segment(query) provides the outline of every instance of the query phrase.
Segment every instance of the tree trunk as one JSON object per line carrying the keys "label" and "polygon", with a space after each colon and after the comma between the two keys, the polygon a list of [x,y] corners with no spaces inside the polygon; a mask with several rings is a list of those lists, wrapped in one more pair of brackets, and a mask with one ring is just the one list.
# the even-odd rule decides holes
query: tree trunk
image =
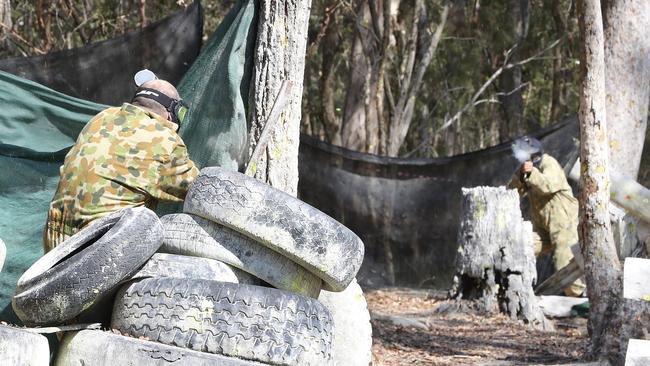
{"label": "tree trunk", "polygon": [[537,328],[548,329],[550,326],[538,305],[532,286],[536,281],[536,268],[531,223],[523,220],[521,213],[519,196],[515,190],[507,190],[503,187],[478,187],[469,189],[463,188],[463,196],[460,215],[461,220],[458,233],[459,249],[456,259],[457,267],[452,296],[476,300],[482,309],[489,312],[501,311],[514,319],[520,319]]}
{"label": "tree trunk", "polygon": [[0,27],[0,42],[4,42],[7,34],[8,34],[8,29],[11,29],[12,25],[11,10],[11,4],[10,0],[0,0],[0,23],[3,23]]}
{"label": "tree trunk", "polygon": [[411,40],[413,48],[410,53],[411,60],[406,63],[407,67],[406,74],[399,77],[402,81],[398,99],[391,114],[387,147],[387,155],[392,156],[397,156],[409,130],[413,115],[416,98],[422,86],[425,73],[432,60],[442,35],[449,11],[449,4],[444,5],[436,31],[432,34],[428,34],[431,22],[421,20],[424,10],[424,1],[415,1],[413,30]]}
{"label": "tree trunk", "polygon": [[369,24],[370,18],[370,14],[367,1],[361,0],[357,13],[356,30],[350,56],[350,71],[345,102],[342,124],[342,145],[347,148],[358,151],[366,151],[366,102],[368,98],[369,82],[370,65],[368,55],[370,51],[369,46],[373,40],[371,30],[364,25]]}
{"label": "tree trunk", "polygon": [[[336,78],[335,67],[336,55],[339,51],[339,43],[337,33],[337,28],[335,14],[333,14],[330,22],[327,26],[323,39],[320,46],[322,55],[320,85],[321,97],[321,119],[323,122],[329,142],[336,145],[341,145],[341,133],[340,135],[341,124],[340,119],[336,116],[335,95],[335,87]],[[334,2],[330,2],[324,11],[328,12],[330,7],[334,7]]]}
{"label": "tree trunk", "polygon": [[602,357],[613,351],[605,347],[608,328],[619,310],[618,301],[622,284],[620,263],[617,256],[610,225],[609,204],[609,193],[608,152],[605,100],[605,73],[604,38],[600,5],[600,0],[578,0],[580,33],[583,41],[581,49],[582,88],[579,108],[581,169],[580,186],[580,225],[579,229],[581,248],[585,263],[585,271],[589,298],[591,303],[588,329],[591,337],[590,352],[593,356]]}
{"label": "tree trunk", "polygon": [[[251,126],[249,141],[253,142],[257,140],[280,89],[283,80],[289,80],[294,83],[286,106],[272,134],[266,151],[258,165],[255,177],[268,183],[272,186],[296,196],[298,179],[298,151],[300,130],[301,104],[309,14],[311,4],[311,0],[265,0],[261,2],[258,23],[258,32],[254,60],[254,73],[249,105],[251,109]],[[251,143],[250,151],[252,152],[255,144]]]}
{"label": "tree trunk", "polygon": [[610,160],[612,165],[618,172],[633,178],[637,177],[642,153],[648,114],[648,102],[650,98],[650,39],[647,34],[650,27],[650,0],[608,0],[603,11],[605,15],[604,24],[606,75],[606,112],[609,123],[608,132],[610,147]]}
{"label": "tree trunk", "polygon": [[[558,45],[554,50],[552,91],[551,98],[551,104],[549,117],[549,121],[553,123],[560,120],[562,110],[561,108],[564,104],[562,92],[563,88],[563,81],[562,62],[563,54],[561,45]],[[550,5],[555,27],[555,31],[557,39],[566,39],[565,33],[566,29],[563,13],[560,0],[552,0]]]}
{"label": "tree trunk", "polygon": [[[522,81],[522,66],[517,66],[503,73],[502,80],[502,92],[505,93],[500,99],[501,99],[506,120],[501,131],[501,135],[511,137],[518,135],[524,132],[523,119],[524,107],[521,87]],[[527,34],[529,23],[529,0],[509,0],[509,12],[511,16],[511,24],[514,43],[517,45],[515,51],[512,53],[510,61],[514,63],[518,61],[521,47]]]}

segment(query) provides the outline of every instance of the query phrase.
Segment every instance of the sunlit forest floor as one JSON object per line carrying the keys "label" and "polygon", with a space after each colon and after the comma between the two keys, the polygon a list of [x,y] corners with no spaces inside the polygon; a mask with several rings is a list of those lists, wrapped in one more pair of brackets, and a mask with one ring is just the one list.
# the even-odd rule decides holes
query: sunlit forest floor
{"label": "sunlit forest floor", "polygon": [[400,288],[383,288],[366,291],[366,297],[372,317],[373,337],[373,365],[491,365],[563,364],[581,361],[587,342],[586,319],[577,318],[554,320],[556,331],[541,331],[532,329],[521,323],[510,319],[502,315],[485,315],[462,311],[447,311],[442,314],[430,310],[445,302],[445,293],[441,292]]}

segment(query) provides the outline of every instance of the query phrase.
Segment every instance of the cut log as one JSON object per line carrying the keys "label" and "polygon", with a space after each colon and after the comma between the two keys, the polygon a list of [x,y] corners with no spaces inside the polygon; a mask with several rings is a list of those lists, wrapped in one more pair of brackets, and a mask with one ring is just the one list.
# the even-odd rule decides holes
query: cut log
{"label": "cut log", "polygon": [[575,258],[570,260],[569,264],[568,264],[548,278],[542,283],[535,288],[535,293],[538,295],[555,295],[561,292],[565,288],[581,277],[582,277],[584,273]]}
{"label": "cut log", "polygon": [[[610,198],[624,209],[646,222],[650,223],[650,190],[640,184],[633,179],[616,172],[610,169]],[[579,181],[580,171],[580,160],[577,160],[570,172],[569,177],[575,181]]]}
{"label": "cut log", "polygon": [[650,301],[650,259],[638,258],[630,258],[625,258],[624,269],[624,288],[623,297],[627,299]]}
{"label": "cut log", "polygon": [[[610,215],[612,222],[612,227],[619,257],[624,258],[633,254],[637,248],[638,244],[638,240],[636,226],[636,220],[619,208],[610,205]],[[580,249],[578,244],[574,244],[571,248],[574,257],[569,264],[549,277],[535,288],[536,295],[554,295],[558,293],[569,284],[584,275],[584,263]]]}
{"label": "cut log", "polygon": [[550,324],[544,316],[534,295],[533,286],[536,280],[535,258],[532,237],[532,224],[524,221],[521,214],[519,196],[515,190],[507,190],[503,187],[479,187],[470,189],[462,188],[463,194],[458,235],[459,247],[454,285],[450,293],[453,298],[475,300],[483,310],[490,312],[500,311],[515,319],[519,319],[537,328],[548,329]]}
{"label": "cut log", "polygon": [[570,317],[574,315],[572,311],[572,306],[583,304],[589,300],[586,298],[579,298],[563,296],[538,296],[538,302],[545,316],[555,318]]}
{"label": "cut log", "polygon": [[625,361],[625,366],[645,366],[650,365],[650,341],[646,340],[630,339],[628,345]]}

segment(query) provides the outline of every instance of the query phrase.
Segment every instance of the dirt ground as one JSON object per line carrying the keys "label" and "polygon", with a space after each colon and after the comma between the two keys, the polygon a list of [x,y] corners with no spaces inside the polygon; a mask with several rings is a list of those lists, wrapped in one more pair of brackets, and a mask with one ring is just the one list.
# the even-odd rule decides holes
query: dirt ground
{"label": "dirt ground", "polygon": [[484,315],[468,312],[448,311],[443,314],[431,311],[438,305],[452,303],[445,300],[445,294],[441,292],[400,288],[384,288],[365,291],[369,309],[372,315],[373,339],[373,366],[414,365],[508,365],[559,364],[581,362],[587,340],[586,319],[580,318],[553,320],[556,331],[541,331],[532,329],[524,324],[501,315]]}

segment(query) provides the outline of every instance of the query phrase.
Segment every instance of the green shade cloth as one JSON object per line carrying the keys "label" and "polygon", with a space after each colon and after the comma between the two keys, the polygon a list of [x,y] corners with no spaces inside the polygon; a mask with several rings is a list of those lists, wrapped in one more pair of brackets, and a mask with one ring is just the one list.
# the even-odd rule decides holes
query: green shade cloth
{"label": "green shade cloth", "polygon": [[[30,81],[0,71],[0,104],[2,108],[0,115],[0,236],[7,244],[7,259],[0,277],[0,320],[17,322],[9,305],[17,280],[24,271],[43,254],[42,236],[48,207],[58,182],[58,171],[68,150],[87,121],[106,106],[71,97]],[[237,170],[247,149],[246,142],[247,130],[246,113],[253,47],[255,42],[255,26],[256,12],[254,0],[242,0],[236,4],[217,29],[179,85],[179,92],[192,106],[180,133],[189,148],[191,158],[201,167],[208,165],[219,165]]]}

